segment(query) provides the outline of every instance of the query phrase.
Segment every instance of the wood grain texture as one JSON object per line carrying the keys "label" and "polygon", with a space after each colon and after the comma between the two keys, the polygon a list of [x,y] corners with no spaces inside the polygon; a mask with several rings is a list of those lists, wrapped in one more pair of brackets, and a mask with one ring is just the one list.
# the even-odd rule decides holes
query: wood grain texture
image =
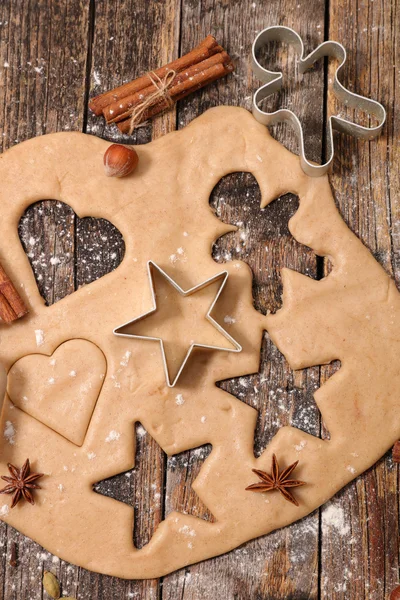
{"label": "wood grain texture", "polygon": [[[40,0],[34,6],[27,0],[0,3],[0,113],[1,147],[4,151],[14,144],[34,136],[61,130],[81,130],[84,122],[84,104],[86,84],[87,46],[87,37],[89,18],[86,2],[77,0],[55,2]],[[38,284],[43,295],[49,303],[55,302],[74,290],[74,250],[75,246],[74,217],[70,208],[60,203],[46,202],[32,209],[21,223],[21,236],[39,279]],[[25,538],[2,523],[0,533],[4,551],[1,556],[1,581],[0,597],[6,600],[42,599],[41,577],[45,568],[57,573],[71,592],[75,591],[70,576],[74,569],[53,558],[39,546]],[[9,564],[11,543],[16,541],[19,567],[13,569]],[[62,255],[63,259],[59,264],[54,258]]]}
{"label": "wood grain texture", "polygon": [[[331,179],[337,203],[347,223],[368,247],[385,269],[399,282],[399,161],[400,157],[398,113],[400,107],[399,88],[400,49],[398,35],[400,28],[399,4],[395,2],[353,2],[349,0],[330,0],[329,36],[345,44],[348,49],[348,61],[343,81],[352,91],[380,100],[388,110],[387,124],[381,138],[368,143],[345,136],[335,136],[336,156]],[[399,580],[399,555],[398,470],[389,453],[385,459],[340,492],[334,500],[323,508],[321,534],[321,580],[322,598],[337,600],[352,598],[363,600],[379,600],[388,596]],[[338,110],[349,117],[365,123],[365,115],[343,110],[328,89],[327,106],[329,115]],[[337,516],[342,526],[334,526],[332,514]],[[335,67],[333,63],[328,69],[331,78]]]}
{"label": "wood grain texture", "polygon": [[[90,84],[90,97],[114,87],[160,65],[165,64],[178,55],[180,7],[178,0],[168,0],[164,2],[116,2],[109,0],[95,3],[93,12]],[[139,548],[146,544],[165,514],[164,483],[167,458],[155,441],[142,427],[137,427],[137,439],[136,468],[130,473],[121,475],[98,486],[99,491],[107,492],[107,485],[112,486],[112,496],[135,506],[135,523],[133,537],[135,543]],[[114,598],[133,598],[143,600],[152,600],[160,597],[162,591],[159,580],[129,582],[106,578],[80,570],[79,581],[89,589],[94,581],[102,586],[100,597],[106,600]],[[130,139],[120,134],[116,126],[104,128],[104,122],[89,113],[86,132],[104,137],[114,142],[146,143],[174,129],[176,119],[175,110],[154,120],[150,126],[138,128]],[[100,261],[107,270],[121,260],[121,248],[117,239],[113,238],[110,251]],[[87,283],[92,274],[93,261],[88,259],[85,279],[79,279],[79,283]],[[105,245],[98,232],[96,242],[100,248],[110,247],[110,239]],[[84,227],[78,234],[78,239],[82,239],[84,232]]]}
{"label": "wood grain texture", "polygon": [[[382,100],[388,109],[388,122],[380,142],[365,143],[337,135],[337,152],[332,180],[338,204],[345,219],[398,282],[400,277],[399,120],[400,8],[397,0],[324,0],[256,0],[165,0],[78,1],[4,0],[0,5],[0,124],[2,150],[32,136],[56,130],[83,130],[111,141],[129,140],[86,112],[86,98],[122,83],[189,50],[208,33],[214,34],[236,60],[236,74],[180,102],[177,108],[136,131],[129,141],[142,144],[189,122],[209,107],[225,103],[250,107],[253,82],[248,59],[251,42],[261,28],[275,24],[291,25],[303,36],[308,52],[327,37],[339,40],[349,49],[349,64],[345,76],[353,90]],[[247,544],[228,554],[182,570],[158,581],[130,582],[94,574],[56,559],[17,532],[0,523],[0,600],[42,600],[41,574],[45,568],[54,572],[62,583],[63,593],[80,599],[189,600],[384,600],[399,578],[398,538],[399,532],[398,469],[388,457],[341,492],[321,510],[298,523]],[[253,296],[256,308],[262,312],[279,309],[281,292],[280,270],[284,265],[318,279],[330,268],[292,238],[286,226],[297,205],[297,199],[287,194],[260,212],[258,184],[250,174],[234,174],[219,182],[210,199],[211,207],[223,221],[239,225],[239,230],[218,240],[213,253],[215,261],[245,260],[254,272]],[[29,209],[21,222],[20,236],[34,269],[41,292],[49,305],[116,267],[124,255],[122,237],[109,222],[78,218],[69,207],[60,202],[46,202]],[[135,507],[136,524],[132,536],[138,547],[146,544],[160,520],[174,508],[207,519],[213,518],[190,487],[211,448],[203,447],[168,459],[140,425],[136,426],[136,469],[98,484],[95,491],[110,495]],[[259,373],[220,383],[221,387],[259,410],[254,449],[258,456],[281,425],[291,424],[316,435],[327,435],[311,395],[340,365],[294,373],[265,334]],[[283,104],[298,112],[305,126],[307,156],[318,161],[324,152],[323,132],[326,113],[337,109],[327,84],[333,72],[331,65],[325,78],[322,63],[301,77],[296,73],[294,53],[273,45],[260,57],[269,68],[284,70],[284,90],[266,101],[270,111]],[[277,126],[273,134],[294,152],[298,144],[289,126]],[[9,566],[12,541],[18,545],[18,568]]]}
{"label": "wood grain texture", "polygon": [[[300,524],[296,524],[285,530],[252,542],[228,555],[190,567],[163,579],[163,596],[169,600],[177,598],[195,600],[220,597],[222,576],[224,598],[257,598],[292,599],[318,598],[318,513]],[[317,261],[312,252],[296,243],[288,232],[287,223],[297,206],[295,198],[289,196],[279,199],[261,212],[258,184],[249,174],[227,176],[212,193],[211,205],[222,220],[239,226],[238,232],[226,236],[218,241],[214,250],[214,258],[219,262],[237,259],[246,261],[253,270],[255,307],[262,312],[279,309],[281,292],[280,269],[285,265],[317,278]],[[183,101],[178,110],[178,127],[183,127],[194,117],[209,107],[220,104],[235,104],[251,107],[251,94],[256,83],[251,74],[248,60],[251,44],[257,31],[270,24],[283,24],[296,27],[308,43],[318,43],[324,27],[324,3],[304,3],[298,6],[290,2],[215,2],[204,0],[200,2],[183,1],[181,53],[185,52],[208,32],[213,33],[237,63],[235,75]],[[282,424],[293,424],[313,434],[319,434],[319,415],[311,395],[319,384],[319,368],[295,375],[266,335],[264,340],[260,373],[223,383],[221,387],[259,410],[258,426],[255,436],[255,453],[259,455]],[[304,76],[310,84],[303,96],[299,88],[293,53],[285,54],[270,46],[262,57],[270,69],[283,67],[286,77],[283,99],[295,110],[308,109],[304,117],[311,133],[306,145],[310,156],[318,160],[321,153],[320,143],[323,127],[323,64]],[[277,127],[274,134],[290,148],[296,150],[295,135],[286,127]],[[274,96],[269,106],[276,107],[282,99]],[[167,472],[167,492],[174,483]],[[302,538],[308,541],[303,545],[298,541]]]}

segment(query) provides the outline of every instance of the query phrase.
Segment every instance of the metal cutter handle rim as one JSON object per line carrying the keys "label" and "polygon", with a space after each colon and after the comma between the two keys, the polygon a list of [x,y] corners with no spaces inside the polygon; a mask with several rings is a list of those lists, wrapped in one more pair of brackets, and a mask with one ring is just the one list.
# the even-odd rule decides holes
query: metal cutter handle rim
{"label": "metal cutter handle rim", "polygon": [[[254,73],[264,84],[254,93],[252,112],[257,121],[265,125],[270,125],[283,121],[291,122],[299,140],[300,150],[300,161],[303,171],[310,176],[320,176],[326,174],[332,164],[334,156],[333,130],[349,134],[362,139],[370,140],[380,134],[386,120],[386,112],[384,107],[377,101],[361,96],[350,91],[341,84],[339,77],[347,58],[346,50],[343,45],[335,41],[325,41],[305,57],[304,45],[302,39],[293,29],[283,26],[272,26],[261,31],[254,40],[252,47],[252,69]],[[262,110],[259,106],[260,102],[265,98],[281,89],[283,78],[282,72],[270,71],[261,65],[257,57],[258,51],[270,41],[280,41],[294,45],[300,56],[298,60],[299,69],[302,74],[313,65],[319,59],[326,56],[333,57],[339,60],[339,65],[336,69],[333,84],[333,92],[344,104],[368,113],[378,119],[378,125],[370,127],[360,125],[337,115],[333,115],[329,117],[327,128],[327,153],[328,157],[325,163],[319,165],[308,160],[305,153],[303,128],[300,120],[294,112],[288,109],[280,109],[271,113]]]}

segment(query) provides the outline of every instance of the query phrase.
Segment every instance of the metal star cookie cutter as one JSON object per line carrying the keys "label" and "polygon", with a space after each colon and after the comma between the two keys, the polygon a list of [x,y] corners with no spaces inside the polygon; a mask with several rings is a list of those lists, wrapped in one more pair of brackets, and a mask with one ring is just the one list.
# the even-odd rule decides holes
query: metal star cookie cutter
{"label": "metal star cookie cutter", "polygon": [[[187,290],[183,290],[162,268],[152,261],[147,261],[147,268],[152,296],[153,308],[139,316],[119,326],[113,330],[114,335],[121,337],[151,340],[156,341],[160,343],[163,364],[166,380],[168,387],[173,388],[176,384],[184,369],[194,349],[199,348],[223,351],[237,353],[242,351],[242,346],[216,321],[212,318],[211,314],[225,286],[229,275],[228,271],[223,271],[209,278],[203,282]],[[127,326],[143,320],[150,315],[156,312],[157,308],[157,299],[153,277],[153,269],[157,270],[172,286],[181,296],[186,297],[191,295],[210,285],[219,279],[222,279],[221,284],[213,301],[205,316],[205,317],[233,346],[233,348],[214,346],[192,342],[180,367],[175,377],[172,382],[170,377],[163,339],[156,337],[123,333],[119,331]]]}
{"label": "metal star cookie cutter", "polygon": [[[264,84],[254,93],[252,112],[257,121],[266,125],[270,125],[283,121],[289,121],[294,128],[299,139],[301,167],[306,174],[313,177],[325,175],[332,163],[334,154],[333,129],[363,139],[370,140],[380,134],[386,119],[386,112],[384,107],[377,101],[363,97],[348,90],[340,82],[338,78],[347,58],[346,51],[342,44],[334,41],[327,41],[322,43],[307,56],[304,56],[304,46],[301,38],[293,29],[283,26],[273,26],[265,29],[258,34],[252,46],[252,68],[254,73]],[[326,56],[337,58],[340,62],[334,74],[333,89],[335,96],[348,106],[359,109],[377,118],[378,125],[371,127],[362,126],[335,115],[329,117],[327,130],[327,150],[328,158],[326,162],[320,165],[310,162],[305,155],[303,129],[299,119],[290,109],[281,109],[271,113],[265,112],[259,108],[259,103],[265,98],[282,88],[283,73],[270,71],[261,66],[256,56],[259,49],[271,41],[280,41],[294,45],[300,56],[298,60],[300,74],[309,69],[319,59]]]}

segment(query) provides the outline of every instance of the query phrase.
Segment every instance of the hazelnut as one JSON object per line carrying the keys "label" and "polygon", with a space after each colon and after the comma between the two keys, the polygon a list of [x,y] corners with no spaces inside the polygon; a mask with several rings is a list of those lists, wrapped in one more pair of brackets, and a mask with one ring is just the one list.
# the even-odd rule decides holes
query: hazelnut
{"label": "hazelnut", "polygon": [[390,600],[399,600],[400,598],[400,586],[398,586],[392,591],[390,596]]}
{"label": "hazelnut", "polygon": [[104,155],[104,159],[103,159],[106,177],[123,177],[129,175],[137,166],[139,159],[135,150],[119,144],[112,144],[107,150]]}

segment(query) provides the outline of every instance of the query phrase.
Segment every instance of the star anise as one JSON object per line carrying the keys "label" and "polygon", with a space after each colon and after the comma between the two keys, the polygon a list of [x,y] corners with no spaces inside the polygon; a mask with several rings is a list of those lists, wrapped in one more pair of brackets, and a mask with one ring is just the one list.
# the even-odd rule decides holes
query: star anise
{"label": "star anise", "polygon": [[31,490],[36,489],[40,489],[40,486],[35,483],[33,483],[43,476],[43,474],[37,473],[30,473],[30,462],[28,458],[20,469],[9,463],[7,464],[11,476],[1,476],[1,478],[9,484],[0,490],[0,493],[5,494],[13,494],[11,508],[15,507],[21,498],[23,498],[33,505],[34,503],[34,499]]}
{"label": "star anise", "polygon": [[259,477],[260,482],[250,485],[245,489],[257,492],[266,492],[274,490],[278,490],[283,495],[285,499],[297,506],[299,506],[299,504],[295,497],[289,492],[287,488],[292,488],[302,486],[306,484],[304,481],[289,479],[289,477],[296,467],[299,461],[297,461],[289,466],[280,473],[279,472],[279,466],[275,454],[272,455],[271,475],[261,470],[253,469],[251,470]]}

